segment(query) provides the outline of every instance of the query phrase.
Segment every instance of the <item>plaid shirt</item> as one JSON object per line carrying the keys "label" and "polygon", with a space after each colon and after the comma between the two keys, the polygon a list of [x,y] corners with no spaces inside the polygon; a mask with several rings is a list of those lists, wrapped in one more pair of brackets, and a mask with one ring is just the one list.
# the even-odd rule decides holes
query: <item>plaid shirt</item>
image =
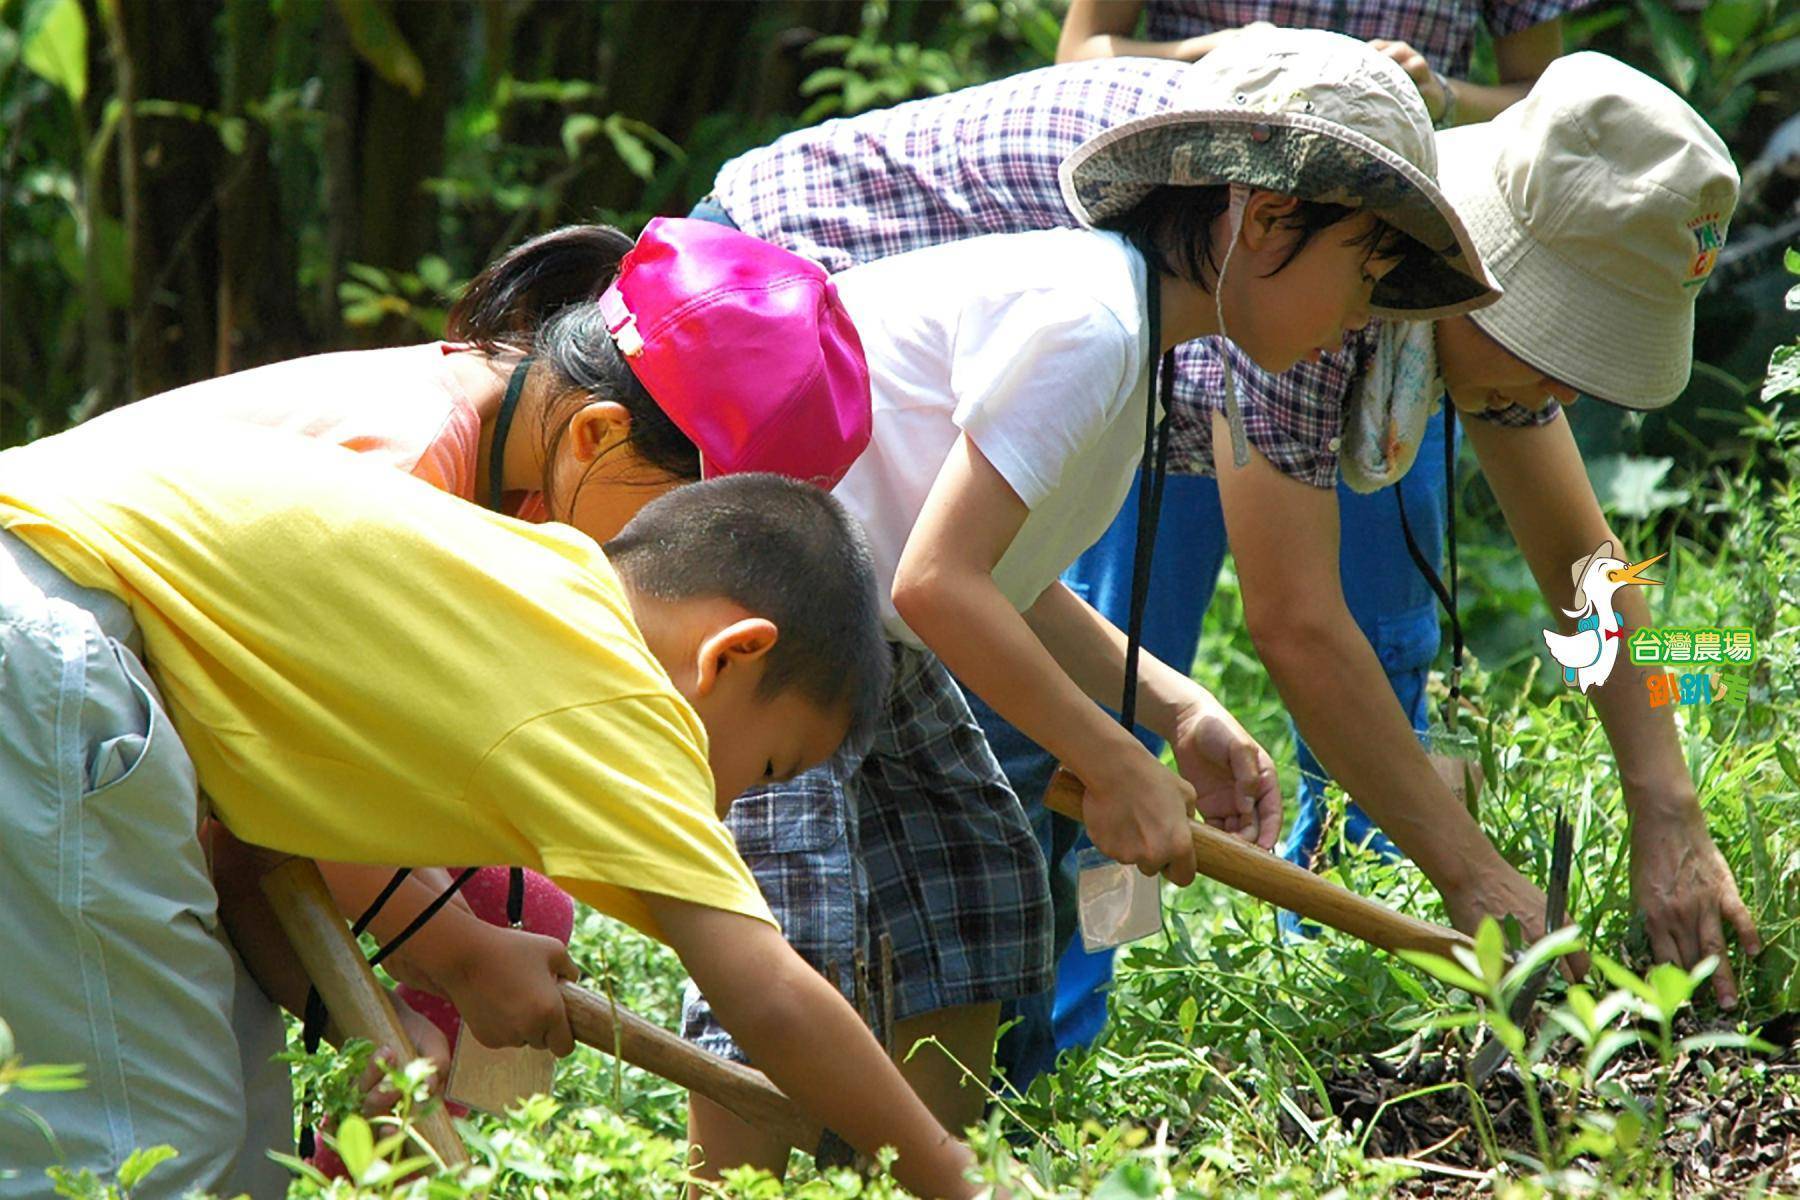
{"label": "plaid shirt", "polygon": [[[832,270],[960,238],[1076,224],[1061,198],[1057,177],[1059,163],[1085,140],[1115,125],[1168,108],[1186,63],[1132,58],[1071,63],[798,131],[725,164],[716,181],[714,196],[740,228],[815,260]],[[1318,487],[1334,486],[1345,407],[1376,326],[1347,340],[1345,352],[1270,377],[1222,339],[1201,339],[1178,349],[1170,464],[1177,473],[1211,473],[1209,411],[1223,406],[1221,351],[1231,353],[1249,440],[1285,474]],[[1500,35],[1561,14],[1573,4],[1541,0],[1518,4],[1390,3],[1366,4],[1227,4],[1218,7],[1225,26],[1260,19],[1298,25],[1346,24],[1346,10],[1357,10],[1349,32],[1366,37],[1367,11],[1385,14],[1379,35],[1406,39],[1435,63],[1466,64],[1474,23],[1484,13]],[[1489,417],[1505,424],[1534,424],[1555,418],[1554,404],[1536,417],[1520,407]],[[1206,31],[1197,5],[1167,5],[1193,11],[1175,37]],[[1153,29],[1171,29],[1179,19],[1152,2]]]}

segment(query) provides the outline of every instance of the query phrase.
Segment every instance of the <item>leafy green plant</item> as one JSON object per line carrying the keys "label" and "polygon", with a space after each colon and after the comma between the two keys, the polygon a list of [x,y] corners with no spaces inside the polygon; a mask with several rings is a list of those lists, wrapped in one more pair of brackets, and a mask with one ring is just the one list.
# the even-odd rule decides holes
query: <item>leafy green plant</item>
{"label": "leafy green plant", "polygon": [[1660,0],[1634,0],[1633,4],[1592,10],[1568,18],[1571,45],[1585,45],[1610,30],[1620,30],[1632,39],[1641,39],[1667,82],[1682,95],[1727,139],[1734,135],[1756,104],[1777,102],[1771,87],[1800,67],[1800,14],[1774,0],[1713,0],[1703,5],[1673,5]]}
{"label": "leafy green plant", "polygon": [[438,339],[444,336],[448,310],[444,300],[458,290],[462,284],[454,278],[449,263],[439,255],[424,255],[413,272],[391,271],[359,262],[346,265],[347,278],[337,288],[345,324],[355,327],[378,326],[393,319],[403,323],[429,338]]}
{"label": "leafy green plant", "polygon": [[[53,1149],[56,1144],[54,1132],[41,1116],[25,1104],[6,1098],[8,1092],[15,1090],[26,1092],[48,1092],[77,1090],[87,1086],[83,1077],[84,1067],[79,1064],[27,1064],[18,1053],[12,1028],[0,1018],[0,1117],[10,1117],[31,1124]],[[0,1178],[7,1173],[0,1168]]]}
{"label": "leafy green plant", "polygon": [[[1800,337],[1796,337],[1793,341],[1774,347],[1761,393],[1763,402],[1772,402],[1789,396],[1800,395]],[[1800,276],[1800,250],[1789,246],[1784,253],[1784,264],[1790,274]],[[1784,307],[1789,313],[1800,312],[1800,283],[1796,283],[1788,291],[1784,299]]]}
{"label": "leafy green plant", "polygon": [[[1610,1183],[1627,1188],[1651,1187],[1660,1171],[1654,1155],[1668,1122],[1668,1090],[1678,1056],[1722,1049],[1772,1051],[1776,1048],[1745,1032],[1716,1030],[1677,1037],[1676,1019],[1717,966],[1717,959],[1706,959],[1690,970],[1662,962],[1641,977],[1619,962],[1596,951],[1592,965],[1615,990],[1597,998],[1585,985],[1572,985],[1535,1039],[1509,1015],[1512,1005],[1529,980],[1562,957],[1582,949],[1582,934],[1573,927],[1551,932],[1508,964],[1500,925],[1487,918],[1476,933],[1473,950],[1456,946],[1454,959],[1406,950],[1401,957],[1469,996],[1471,1003],[1430,1015],[1416,1023],[1425,1030],[1485,1026],[1504,1047],[1522,1074],[1536,1152],[1535,1158],[1520,1158],[1531,1170],[1553,1177],[1584,1155],[1600,1161]],[[1615,1059],[1636,1047],[1655,1055],[1655,1093],[1649,1102],[1606,1077]],[[1573,1038],[1581,1052],[1571,1065],[1554,1053],[1561,1037]],[[1539,1081],[1560,1092],[1562,1111],[1546,1112]]]}

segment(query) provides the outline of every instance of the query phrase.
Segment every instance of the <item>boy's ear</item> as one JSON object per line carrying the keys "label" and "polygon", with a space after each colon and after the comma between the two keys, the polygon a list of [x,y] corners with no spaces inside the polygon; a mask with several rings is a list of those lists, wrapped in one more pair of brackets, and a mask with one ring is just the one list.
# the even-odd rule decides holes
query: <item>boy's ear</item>
{"label": "boy's ear", "polygon": [[697,652],[697,694],[707,696],[724,673],[732,667],[744,667],[761,659],[778,642],[779,630],[773,622],[761,617],[747,617],[723,627],[702,639]]}
{"label": "boy's ear", "polygon": [[631,430],[631,416],[625,406],[615,401],[595,400],[580,407],[568,418],[566,443],[576,460],[584,464],[592,462],[603,452],[628,438]]}
{"label": "boy's ear", "polygon": [[1247,249],[1261,250],[1268,246],[1277,233],[1280,222],[1294,213],[1301,203],[1298,198],[1280,193],[1254,188],[1245,206],[1245,212],[1241,236]]}

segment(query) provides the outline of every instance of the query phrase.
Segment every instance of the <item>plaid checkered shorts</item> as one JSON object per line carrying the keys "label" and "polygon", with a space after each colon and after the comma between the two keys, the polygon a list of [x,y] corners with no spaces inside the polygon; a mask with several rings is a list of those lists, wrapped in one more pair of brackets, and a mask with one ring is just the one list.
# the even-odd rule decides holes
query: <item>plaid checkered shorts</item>
{"label": "plaid checkered shorts", "polygon": [[[895,644],[895,675],[885,719],[866,751],[847,748],[826,764],[785,783],[758,788],[737,799],[726,820],[793,948],[863,1009],[865,1019],[879,1031],[884,1003],[878,946],[883,933],[891,940],[893,1017],[900,1020],[945,1008],[1018,998],[1046,989],[1054,976],[1047,870],[1032,828],[949,671],[928,651]],[[744,1057],[690,982],[686,996],[684,1035],[709,1050],[743,1062]],[[868,965],[866,995],[857,978],[859,962]]]}

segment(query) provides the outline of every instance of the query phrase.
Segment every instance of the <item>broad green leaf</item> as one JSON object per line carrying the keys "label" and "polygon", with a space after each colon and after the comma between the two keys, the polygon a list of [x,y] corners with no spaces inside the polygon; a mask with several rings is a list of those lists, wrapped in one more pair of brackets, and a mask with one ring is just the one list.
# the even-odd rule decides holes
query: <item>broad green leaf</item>
{"label": "broad green leaf", "polygon": [[448,293],[454,285],[453,273],[450,264],[439,255],[429,254],[421,258],[418,264],[418,274],[425,286],[435,293],[440,295]]}
{"label": "broad green leaf", "polygon": [[1739,81],[1745,82],[1770,74],[1783,73],[1800,68],[1800,39],[1789,38],[1764,47],[1751,56],[1733,76]]}
{"label": "broad green leaf", "polygon": [[14,1068],[12,1082],[20,1090],[36,1092],[55,1092],[85,1089],[87,1083],[83,1076],[85,1064],[36,1064]]}
{"label": "broad green leaf", "polygon": [[564,119],[561,129],[561,140],[567,156],[572,160],[579,157],[582,144],[602,132],[603,123],[600,117],[590,113],[575,113]]}
{"label": "broad green leaf", "polygon": [[1638,0],[1638,7],[1644,18],[1654,52],[1676,90],[1685,95],[1693,90],[1701,71],[1703,52],[1693,31],[1685,22],[1657,0]]}
{"label": "broad green leaf", "polygon": [[1655,1006],[1660,1004],[1660,997],[1648,983],[1622,964],[1599,952],[1591,954],[1592,965],[1601,972],[1604,977],[1616,987],[1633,995],[1650,1005]]}
{"label": "broad green leaf", "polygon": [[1790,274],[1800,275],[1800,248],[1790,246],[1784,249],[1784,266]]}
{"label": "broad green leaf", "polygon": [[1775,748],[1776,755],[1784,774],[1796,787],[1800,787],[1800,761],[1785,741],[1775,741]]}
{"label": "broad green leaf", "polygon": [[343,1161],[353,1180],[361,1182],[374,1160],[374,1141],[370,1126],[360,1115],[350,1114],[340,1120],[333,1143],[338,1155]]}
{"label": "broad green leaf", "polygon": [[133,1151],[118,1168],[116,1180],[120,1190],[128,1192],[137,1186],[159,1165],[178,1156],[178,1151],[170,1145],[160,1144],[155,1146]]}
{"label": "broad green leaf", "polygon": [[1586,1065],[1589,1077],[1598,1079],[1616,1055],[1628,1048],[1642,1042],[1642,1035],[1632,1030],[1610,1030],[1597,1039],[1593,1048],[1589,1053]]}
{"label": "broad green leaf", "polygon": [[1777,1054],[1781,1048],[1750,1034],[1724,1030],[1694,1034],[1677,1042],[1675,1048],[1678,1053],[1690,1053],[1721,1049],[1746,1050],[1763,1054]]}
{"label": "broad green leaf", "polygon": [[1477,930],[1475,937],[1475,951],[1482,977],[1491,989],[1499,984],[1505,972],[1505,944],[1504,935],[1498,922],[1489,917],[1484,917]]}
{"label": "broad green leaf", "polygon": [[799,90],[802,96],[811,96],[830,89],[841,89],[843,85],[851,76],[851,72],[841,67],[829,67],[816,70],[809,74],[801,84]]}
{"label": "broad green leaf", "polygon": [[1382,962],[1388,975],[1394,982],[1408,997],[1421,1004],[1427,1004],[1431,1002],[1429,994],[1412,974],[1399,970],[1389,959],[1383,958]]}
{"label": "broad green leaf", "polygon": [[1701,16],[1701,26],[1716,57],[1724,57],[1739,46],[1755,29],[1762,17],[1763,0],[1709,0]]}
{"label": "broad green leaf", "polygon": [[1640,1139],[1644,1128],[1643,1120],[1635,1113],[1626,1109],[1615,1116],[1613,1124],[1613,1136],[1625,1150],[1636,1146]]}
{"label": "broad green leaf", "polygon": [[1500,988],[1503,995],[1509,995],[1521,987],[1540,968],[1550,963],[1553,959],[1580,950],[1584,936],[1579,926],[1567,926],[1561,929],[1553,931],[1525,950],[1501,981]]}
{"label": "broad green leaf", "polygon": [[[1800,392],[1800,343],[1776,346],[1771,357],[1761,393],[1762,402],[1771,402]],[[1800,286],[1793,291],[1800,295]]]}
{"label": "broad green leaf", "polygon": [[649,180],[654,173],[654,158],[649,149],[619,114],[612,114],[606,119],[604,126],[606,134],[614,149],[629,170],[640,179]]}
{"label": "broad green leaf", "polygon": [[1191,1040],[1198,1014],[1198,1006],[1194,997],[1190,995],[1184,999],[1178,1011],[1177,1018],[1177,1023],[1184,1041]]}
{"label": "broad green leaf", "polygon": [[1465,990],[1475,995],[1487,995],[1486,985],[1476,976],[1451,960],[1438,955],[1412,950],[1401,950],[1398,955],[1405,961],[1445,983]]}
{"label": "broad green leaf", "polygon": [[1693,973],[1673,963],[1658,963],[1649,972],[1645,979],[1657,996],[1657,1005],[1665,1019],[1670,1019],[1690,1000],[1699,981],[1710,975],[1717,965],[1717,958],[1709,957],[1696,966]]}
{"label": "broad green leaf", "polygon": [[52,232],[51,247],[58,263],[73,282],[81,286],[85,279],[85,257],[89,252],[97,256],[101,297],[109,307],[124,308],[131,302],[130,260],[127,253],[125,229],[122,222],[102,215],[92,247],[82,246],[77,220],[71,215],[58,221]]}
{"label": "broad green leaf", "polygon": [[389,272],[384,269],[360,262],[347,263],[345,269],[347,274],[372,288],[384,293],[392,290],[392,281]]}
{"label": "broad green leaf", "polygon": [[387,0],[338,0],[338,9],[343,16],[353,47],[383,80],[416,98],[422,95],[425,81],[423,65],[395,23]]}
{"label": "broad green leaf", "polygon": [[1672,458],[1652,458],[1621,455],[1608,455],[1592,460],[1589,465],[1589,472],[1595,491],[1605,508],[1614,515],[1646,520],[1665,510],[1686,503],[1691,493],[1685,489],[1668,489],[1661,486],[1673,465]]}
{"label": "broad green leaf", "polygon": [[854,114],[862,111],[870,106],[876,98],[875,89],[869,82],[860,76],[853,75],[845,81],[842,92],[844,105],[847,112]]}
{"label": "broad green leaf", "polygon": [[29,69],[63,90],[77,107],[84,101],[87,89],[87,22],[78,0],[56,0],[41,10],[37,23],[24,32],[20,58]]}
{"label": "broad green leaf", "polygon": [[1597,1008],[1592,993],[1584,986],[1578,984],[1570,987],[1565,997],[1566,1007],[1578,1017],[1581,1023],[1592,1029],[1598,1029]]}
{"label": "broad green leaf", "polygon": [[1411,1030],[1442,1030],[1471,1027],[1481,1022],[1481,1014],[1473,1009],[1459,1009],[1455,1011],[1414,1018],[1400,1022],[1400,1027]]}
{"label": "broad green leaf", "polygon": [[1593,1026],[1583,1018],[1566,1008],[1555,1008],[1546,1015],[1548,1024],[1562,1028],[1563,1032],[1585,1045],[1591,1044],[1596,1032]]}

